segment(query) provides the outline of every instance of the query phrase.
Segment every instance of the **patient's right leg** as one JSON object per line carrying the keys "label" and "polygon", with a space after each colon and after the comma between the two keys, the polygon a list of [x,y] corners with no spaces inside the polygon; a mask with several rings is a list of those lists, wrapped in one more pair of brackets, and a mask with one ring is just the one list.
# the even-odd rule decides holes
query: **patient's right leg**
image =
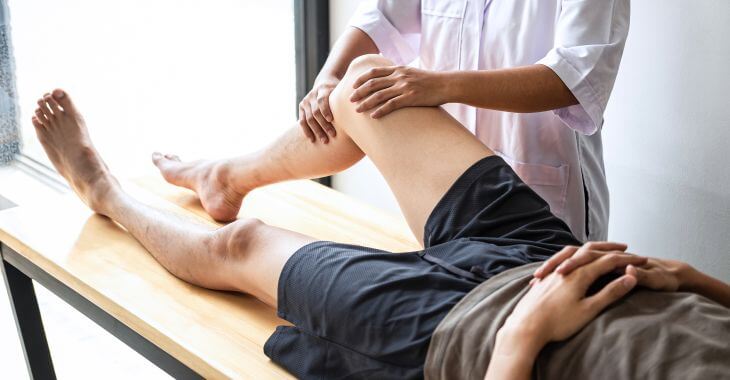
{"label": "patient's right leg", "polygon": [[47,95],[39,101],[33,123],[39,139],[53,164],[83,201],[95,212],[108,216],[128,230],[154,257],[163,267],[176,276],[188,282],[212,289],[233,290],[249,293],[272,306],[277,307],[278,278],[286,261],[300,248],[315,239],[298,233],[266,225],[256,220],[240,220],[218,229],[178,217],[170,213],[156,210],[135,200],[123,191],[102,160],[91,141],[84,122],[68,95],[60,90],[55,90],[53,95]]}

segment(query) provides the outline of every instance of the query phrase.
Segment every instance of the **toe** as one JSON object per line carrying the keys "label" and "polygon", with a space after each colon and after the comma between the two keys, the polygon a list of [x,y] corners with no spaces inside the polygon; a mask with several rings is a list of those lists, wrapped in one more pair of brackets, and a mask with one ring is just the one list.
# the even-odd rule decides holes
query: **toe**
{"label": "toe", "polygon": [[154,152],[152,155],[152,160],[155,165],[158,166],[159,166],[160,161],[165,157],[160,153],[158,152]]}
{"label": "toe", "polygon": [[161,169],[168,169],[170,166],[170,164],[174,164],[180,160],[178,159],[176,160],[172,158],[171,159],[172,155],[166,154],[162,154],[158,152],[154,152],[152,155],[152,159],[153,163]]}
{"label": "toe", "polygon": [[170,183],[176,185],[191,188],[187,176],[184,175],[184,169],[182,163],[177,160],[168,158],[169,155],[164,155],[155,151],[152,156],[153,162],[157,167],[165,180]]}
{"label": "toe", "polygon": [[42,114],[48,121],[52,121],[53,119],[53,115],[49,108],[44,99],[40,99],[37,101],[38,109]]}
{"label": "toe", "polygon": [[48,124],[48,120],[47,119],[43,113],[40,107],[35,110],[35,116],[39,122],[43,125],[47,125]]}
{"label": "toe", "polygon": [[43,128],[44,126],[42,122],[35,116],[33,116],[32,119],[32,123],[35,128]]}
{"label": "toe", "polygon": [[164,155],[158,152],[154,152],[152,155],[152,160],[155,165],[161,170],[169,170],[170,168],[170,164],[174,164],[174,160],[172,160],[168,154],[164,154]]}
{"label": "toe", "polygon": [[57,116],[61,113],[58,102],[49,94],[45,94],[47,95],[44,95],[44,100],[53,113],[53,114]]}
{"label": "toe", "polygon": [[52,96],[56,101],[63,109],[64,111],[72,113],[76,112],[72,101],[69,96],[64,90],[60,89],[56,89],[52,91]]}

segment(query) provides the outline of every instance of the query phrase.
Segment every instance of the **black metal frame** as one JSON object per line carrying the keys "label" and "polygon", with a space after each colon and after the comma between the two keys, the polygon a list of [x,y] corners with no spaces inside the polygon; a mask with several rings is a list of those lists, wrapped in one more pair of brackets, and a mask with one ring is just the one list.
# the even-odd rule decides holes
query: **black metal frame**
{"label": "black metal frame", "polygon": [[160,368],[176,379],[202,379],[203,377],[175,358],[78,293],[61,282],[7,246],[0,243],[2,256],[2,272],[11,302],[14,315],[31,379],[56,379],[55,374],[32,281],[39,283]]}
{"label": "black metal frame", "polygon": [[[296,114],[298,118],[298,104],[311,89],[318,74],[325,62],[329,52],[329,0],[294,0],[295,35],[296,83]],[[324,177],[316,180],[327,186],[331,186],[331,177]]]}

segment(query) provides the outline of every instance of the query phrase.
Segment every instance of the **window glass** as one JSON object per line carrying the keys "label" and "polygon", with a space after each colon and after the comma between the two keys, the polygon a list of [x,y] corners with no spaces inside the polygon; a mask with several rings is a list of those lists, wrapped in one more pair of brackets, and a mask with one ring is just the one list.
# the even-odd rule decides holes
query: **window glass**
{"label": "window glass", "polygon": [[17,82],[26,155],[46,160],[36,140],[30,120],[38,97],[56,87],[67,89],[84,115],[92,137],[112,169],[127,176],[135,176],[152,169],[149,156],[154,150],[178,154],[184,159],[211,158],[240,154],[258,149],[293,124],[295,117],[295,76],[293,6],[291,0],[262,1],[246,0],[63,0],[11,0],[9,4],[15,57],[17,68]]}

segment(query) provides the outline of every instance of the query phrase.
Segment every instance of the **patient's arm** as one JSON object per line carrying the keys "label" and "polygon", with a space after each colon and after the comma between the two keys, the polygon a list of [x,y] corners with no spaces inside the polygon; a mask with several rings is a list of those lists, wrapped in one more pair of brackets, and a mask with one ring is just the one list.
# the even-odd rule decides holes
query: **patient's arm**
{"label": "patient's arm", "polygon": [[596,294],[586,298],[587,288],[601,276],[613,271],[617,261],[622,260],[622,253],[613,253],[602,257],[573,271],[569,275],[552,274],[532,283],[529,290],[519,302],[497,334],[495,346],[485,379],[529,379],[534,362],[541,349],[549,342],[567,339],[596,317],[602,310],[629,292],[636,284],[636,278],[630,274],[626,274],[608,284]]}
{"label": "patient's arm", "polygon": [[[681,277],[680,285],[678,290],[696,293],[704,296],[719,303],[730,309],[730,285],[718,279],[714,278],[695,269],[687,264],[683,264],[687,267],[681,273]],[[643,275],[639,272],[638,277],[640,280]],[[656,261],[662,262],[661,259]]]}
{"label": "patient's arm", "polygon": [[[639,285],[658,291],[683,291],[697,293],[730,308],[730,285],[701,272],[686,263],[676,260],[649,258],[643,262],[635,262],[626,264],[616,269],[621,269],[625,267],[625,271],[636,277]],[[573,249],[567,247],[546,261],[535,273],[535,278],[543,278],[554,271],[560,274],[566,275],[577,268],[592,262],[612,251],[600,249],[584,249],[589,245],[595,247],[604,244],[616,244],[614,243],[589,243],[579,249]]]}

